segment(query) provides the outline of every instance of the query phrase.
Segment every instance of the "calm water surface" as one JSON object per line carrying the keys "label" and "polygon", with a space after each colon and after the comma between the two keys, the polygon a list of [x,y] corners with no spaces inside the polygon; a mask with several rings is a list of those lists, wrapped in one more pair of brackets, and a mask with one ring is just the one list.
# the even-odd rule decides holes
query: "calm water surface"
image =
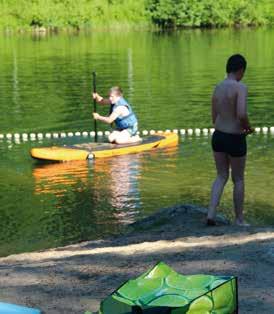
{"label": "calm water surface", "polygon": [[[240,52],[247,57],[249,64],[245,80],[249,88],[249,110],[255,126],[274,125],[273,95],[274,71],[273,59],[274,51],[274,29],[249,29],[238,31],[229,30],[197,31],[186,31],[170,33],[107,33],[37,37],[26,35],[0,36],[0,105],[2,116],[0,123],[0,133],[92,130],[90,93],[91,89],[91,72],[96,69],[98,76],[98,89],[104,96],[110,86],[118,84],[122,86],[126,97],[133,105],[139,117],[141,129],[201,128],[210,126],[210,95],[215,83],[223,78],[225,61],[230,54]],[[36,146],[70,143],[84,141],[79,139],[18,143],[0,141],[0,255],[51,247],[99,237],[119,230],[121,226],[160,208],[178,203],[192,203],[207,206],[211,183],[214,177],[214,167],[211,156],[209,138],[202,136],[182,138],[180,145],[176,148],[91,162],[79,162],[55,164],[38,164],[29,158],[29,148]],[[253,135],[249,139],[249,158],[247,168],[247,184],[246,207],[248,219],[257,224],[274,225],[274,184],[273,180],[274,142],[272,136]],[[231,219],[232,202],[231,198],[232,186],[231,182],[227,187],[220,208]],[[102,114],[107,113],[108,108],[99,108]],[[99,124],[102,131],[108,128]]]}

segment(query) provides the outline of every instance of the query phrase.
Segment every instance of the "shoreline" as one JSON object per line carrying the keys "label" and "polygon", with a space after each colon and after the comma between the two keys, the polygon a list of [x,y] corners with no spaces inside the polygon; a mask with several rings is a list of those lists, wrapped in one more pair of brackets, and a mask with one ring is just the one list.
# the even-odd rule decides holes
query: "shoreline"
{"label": "shoreline", "polygon": [[231,275],[238,276],[239,282],[239,297],[240,313],[261,313],[270,314],[274,307],[274,227],[255,227],[243,228],[227,224],[225,219],[219,215],[219,227],[205,227],[205,208],[189,205],[180,205],[164,209],[127,227],[123,234],[100,240],[89,241],[63,247],[36,252],[11,255],[0,259],[0,301],[14,303],[39,308],[46,314],[69,313],[83,313],[87,311],[97,311],[102,300],[125,281],[137,276],[161,260],[169,265],[182,274],[196,274],[200,273],[218,275]]}
{"label": "shoreline", "polygon": [[211,26],[188,26],[166,27],[159,27],[150,23],[146,23],[134,24],[128,23],[114,24],[91,27],[47,27],[42,26],[40,27],[25,26],[12,27],[0,26],[0,32],[4,35],[18,35],[28,34],[36,36],[55,36],[65,34],[69,35],[84,34],[92,34],[95,32],[103,32],[101,33],[109,32],[113,33],[118,32],[154,32],[165,33],[183,31],[205,31],[228,30],[236,30],[234,31],[242,30],[265,29],[269,29],[274,28],[274,22],[269,24],[254,25],[234,24],[236,25],[218,26],[219,25]]}

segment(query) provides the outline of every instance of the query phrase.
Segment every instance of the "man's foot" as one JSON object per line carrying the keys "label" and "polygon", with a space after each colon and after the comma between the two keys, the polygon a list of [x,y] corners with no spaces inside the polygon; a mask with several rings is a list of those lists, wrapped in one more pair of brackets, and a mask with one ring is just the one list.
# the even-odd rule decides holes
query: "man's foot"
{"label": "man's foot", "polygon": [[216,213],[216,209],[215,209],[211,207],[208,208],[207,218],[206,225],[209,226],[216,226],[216,219],[215,221]]}
{"label": "man's foot", "polygon": [[216,226],[217,225],[215,220],[210,218],[207,218],[206,225],[209,226]]}
{"label": "man's foot", "polygon": [[237,220],[236,218],[235,222],[235,226],[236,225],[240,227],[250,227],[251,225],[242,220]]}

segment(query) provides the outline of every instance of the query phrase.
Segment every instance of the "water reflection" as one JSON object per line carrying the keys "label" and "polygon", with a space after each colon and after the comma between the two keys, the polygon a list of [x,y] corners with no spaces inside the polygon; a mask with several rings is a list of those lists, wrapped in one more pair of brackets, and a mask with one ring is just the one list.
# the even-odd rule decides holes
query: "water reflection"
{"label": "water reflection", "polygon": [[100,203],[102,198],[107,192],[108,202],[115,210],[115,216],[121,223],[129,223],[134,221],[134,217],[140,207],[140,197],[139,182],[142,159],[140,155],[136,154],[137,155],[128,155],[105,159],[96,159],[93,166],[93,186],[95,201]]}
{"label": "water reflection", "polygon": [[67,190],[68,186],[72,186],[77,184],[80,182],[87,185],[88,177],[88,163],[85,161],[74,161],[76,162],[60,163],[55,163],[35,166],[32,173],[35,181],[35,194],[51,193],[59,197],[64,195]]}
{"label": "water reflection", "polygon": [[137,211],[140,206],[140,194],[138,182],[140,176],[141,160],[141,155],[131,155],[119,156],[114,158],[98,159],[92,162],[82,161],[76,162],[45,164],[47,165],[38,165],[34,167],[32,172],[35,183],[35,194],[45,194],[49,193],[55,195],[57,198],[64,197],[66,193],[73,193],[90,192],[93,204],[102,204],[103,201],[107,201],[109,207],[116,209],[113,213],[116,219],[123,223],[127,223],[132,222]]}

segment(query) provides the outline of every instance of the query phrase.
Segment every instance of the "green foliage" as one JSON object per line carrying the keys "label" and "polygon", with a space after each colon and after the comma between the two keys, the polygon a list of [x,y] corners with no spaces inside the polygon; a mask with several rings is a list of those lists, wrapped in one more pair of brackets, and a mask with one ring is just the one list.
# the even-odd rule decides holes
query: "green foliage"
{"label": "green foliage", "polygon": [[174,27],[178,26],[193,27],[201,27],[205,26],[209,27],[216,26],[245,25],[259,25],[273,22],[273,12],[274,6],[271,1],[267,0],[258,1],[256,0],[194,0],[148,0],[146,9],[147,8],[154,23],[162,27]]}
{"label": "green foliage", "polygon": [[258,25],[262,24],[273,23],[274,19],[274,5],[272,0],[229,0],[137,0],[52,0],[0,0],[0,27],[9,28],[27,28],[31,27],[62,28],[70,27],[78,29],[86,27],[97,27],[130,26],[139,26],[155,24],[162,27],[175,27],[179,26],[190,27],[197,27],[226,26],[238,24],[243,25]]}
{"label": "green foliage", "polygon": [[27,27],[71,27],[79,29],[85,27],[91,27],[95,26],[104,27],[109,27],[114,25],[137,24],[144,24],[148,22],[149,18],[145,8],[145,0],[77,0],[23,0],[19,1],[9,0],[0,0],[0,26],[4,27],[13,28],[17,26],[22,28]]}

